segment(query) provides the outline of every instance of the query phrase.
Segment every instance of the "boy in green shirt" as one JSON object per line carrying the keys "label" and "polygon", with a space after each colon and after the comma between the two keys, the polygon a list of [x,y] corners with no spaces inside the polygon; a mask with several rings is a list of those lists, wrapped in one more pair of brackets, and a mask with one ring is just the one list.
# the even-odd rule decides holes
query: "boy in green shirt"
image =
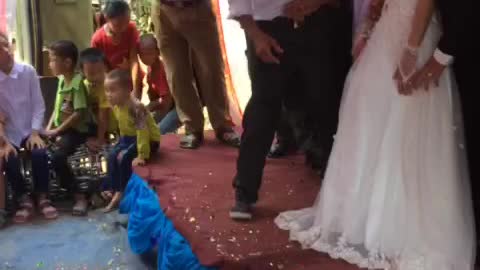
{"label": "boy in green shirt", "polygon": [[59,79],[57,93],[54,110],[45,134],[49,137],[57,140],[58,148],[53,154],[52,159],[55,171],[63,186],[69,188],[75,192],[75,202],[72,213],[74,215],[86,215],[88,206],[86,195],[74,187],[74,176],[67,162],[67,157],[73,154],[79,145],[83,144],[87,138],[88,128],[88,118],[86,89],[81,74],[75,72],[78,56],[78,48],[70,41],[57,41],[49,47],[49,66],[52,71]]}

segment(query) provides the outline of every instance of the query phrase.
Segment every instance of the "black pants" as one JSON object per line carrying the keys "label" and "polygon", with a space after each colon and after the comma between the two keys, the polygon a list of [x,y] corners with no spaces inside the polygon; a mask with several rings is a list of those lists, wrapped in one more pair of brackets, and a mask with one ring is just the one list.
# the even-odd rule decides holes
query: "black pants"
{"label": "black pants", "polygon": [[478,91],[478,81],[476,71],[477,69],[473,68],[476,64],[471,56],[475,53],[472,45],[472,50],[463,50],[464,55],[458,56],[455,61],[454,68],[456,78],[458,83],[460,96],[462,105],[465,133],[467,158],[469,162],[469,169],[471,182],[472,196],[474,208],[477,236],[477,242],[480,243],[480,170],[478,162],[480,159],[480,146],[479,142],[480,138],[480,134],[478,124],[480,113],[477,91]]}
{"label": "black pants", "polygon": [[294,148],[302,146],[305,140],[310,134],[306,127],[307,111],[304,104],[306,104],[304,88],[300,80],[293,76],[294,80],[289,83],[287,92],[282,105],[282,113],[276,131],[276,135],[277,143]]}
{"label": "black pants", "polygon": [[[31,161],[31,164],[34,193],[47,193],[49,186],[49,176],[48,157],[46,149],[34,149],[26,154]],[[21,168],[21,157],[12,155],[4,162],[5,166],[5,172],[7,179],[11,184],[16,198],[18,199],[27,193],[25,177],[22,173]],[[25,147],[26,139],[22,143],[22,147]],[[16,147],[17,153],[21,150]]]}
{"label": "black pants", "polygon": [[[118,192],[123,192],[125,189],[131,176],[133,171],[132,164],[133,160],[138,156],[137,143],[137,138],[135,137],[121,136],[118,142],[115,146],[110,152],[108,158],[108,167],[109,183],[111,186],[111,190]],[[151,155],[157,152],[159,147],[159,142],[151,142],[150,147],[151,151]]]}
{"label": "black pants", "polygon": [[345,77],[350,64],[351,35],[351,13],[349,7],[324,7],[305,20],[301,27],[294,29],[294,24],[291,20],[284,18],[278,18],[271,21],[261,21],[257,22],[260,28],[277,40],[284,52],[280,57],[281,64],[268,64],[261,61],[255,54],[255,49],[249,40],[247,54],[252,84],[252,96],[246,108],[243,123],[244,131],[237,164],[237,174],[234,181],[237,199],[249,203],[253,203],[257,201],[267,154],[270,148],[281,115],[282,105],[288,91],[295,91],[295,89],[287,89],[288,82],[294,74],[301,80],[305,92],[306,108],[308,115],[313,116],[309,121],[310,129],[316,131],[318,142],[328,153],[333,142],[333,136],[336,130],[339,105]]}
{"label": "black pants", "polygon": [[58,148],[52,155],[52,162],[58,179],[60,180],[61,186],[65,188],[74,192],[80,192],[78,188],[75,184],[75,177],[70,168],[67,158],[74,153],[77,147],[86,142],[87,134],[81,133],[71,128],[61,135],[59,141],[57,142]]}

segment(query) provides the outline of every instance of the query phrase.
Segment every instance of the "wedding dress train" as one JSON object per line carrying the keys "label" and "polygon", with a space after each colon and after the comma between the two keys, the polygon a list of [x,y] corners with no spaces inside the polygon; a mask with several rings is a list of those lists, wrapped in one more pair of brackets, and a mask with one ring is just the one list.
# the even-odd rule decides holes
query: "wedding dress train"
{"label": "wedding dress train", "polygon": [[[352,69],[347,80],[343,97],[338,130],[321,191],[315,203],[311,208],[281,213],[274,222],[281,228],[290,231],[291,239],[300,242],[303,247],[327,253],[334,258],[340,258],[364,268],[376,269],[423,270],[470,270],[474,267],[475,237],[469,184],[464,151],[461,118],[454,78],[449,69],[444,73],[438,87],[427,92],[419,90],[410,96],[400,96],[392,78],[407,39],[417,0],[387,0],[381,17],[374,29],[368,44]],[[433,53],[441,33],[439,22],[434,18],[430,24],[419,52],[419,65],[424,64]]]}

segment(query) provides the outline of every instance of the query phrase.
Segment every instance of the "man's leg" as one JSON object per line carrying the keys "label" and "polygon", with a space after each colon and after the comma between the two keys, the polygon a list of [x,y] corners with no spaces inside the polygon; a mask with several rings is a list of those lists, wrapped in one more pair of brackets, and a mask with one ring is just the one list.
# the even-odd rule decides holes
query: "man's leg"
{"label": "man's leg", "polygon": [[[456,78],[458,83],[459,90],[462,106],[465,140],[466,138],[466,151],[470,176],[472,196],[474,214],[475,216],[477,242],[477,255],[479,249],[480,243],[480,169],[477,162],[480,158],[480,133],[478,127],[478,115],[480,115],[480,110],[473,90],[477,88],[476,74],[474,75],[475,69],[471,68],[474,63],[468,50],[464,51],[465,57],[459,56],[454,65]],[[479,264],[479,256],[477,256],[477,264]]]}
{"label": "man's leg", "polygon": [[288,154],[295,149],[296,144],[292,126],[289,121],[289,113],[283,105],[281,115],[281,119],[278,126],[276,130],[276,140],[272,146],[269,155],[270,158],[279,158],[284,156]]}
{"label": "man's leg", "polygon": [[5,160],[5,175],[7,179],[10,183],[12,187],[14,194],[15,198],[18,200],[27,193],[25,179],[21,172],[21,164],[20,157],[12,155]]}
{"label": "man's leg", "polygon": [[[254,46],[250,41],[248,44],[248,58],[252,82],[252,96],[249,101],[244,114],[243,125],[244,130],[237,163],[237,174],[234,180],[234,187],[236,190],[236,206],[230,211],[230,216],[235,219],[251,219],[250,205],[255,203],[258,198],[258,191],[261,184],[266,157],[274,137],[274,133],[281,115],[282,102],[286,91],[286,87],[287,77],[289,77],[293,68],[292,64],[288,56],[290,49],[284,46],[285,55],[280,58],[281,64],[266,64],[256,56]],[[289,31],[293,31],[293,25],[283,24],[278,25],[273,22],[259,24],[262,28],[280,43],[280,47],[285,44],[286,36],[290,36]]]}
{"label": "man's leg", "polygon": [[5,207],[6,207],[6,185],[3,173],[3,160],[0,156],[0,229],[7,224],[7,215]]}
{"label": "man's leg", "polygon": [[[3,166],[3,159],[0,158],[0,211],[3,210],[5,210],[6,200],[6,185],[4,176],[3,171],[4,173]],[[1,228],[1,224],[0,226]]]}
{"label": "man's leg", "polygon": [[33,213],[33,202],[30,196],[27,196],[26,184],[25,179],[21,172],[21,164],[20,157],[12,155],[5,162],[5,173],[7,180],[12,186],[13,191],[15,200],[17,203],[18,207],[15,213],[14,222],[17,223],[24,223],[28,221],[31,217]]}
{"label": "man's leg", "polygon": [[31,152],[32,172],[34,187],[34,191],[37,197],[37,205],[39,210],[46,219],[54,219],[58,217],[58,212],[56,208],[52,206],[52,202],[48,199],[49,181],[49,174],[48,157],[46,149],[33,149]]}
{"label": "man's leg", "polygon": [[46,149],[35,149],[31,151],[32,173],[34,185],[34,191],[38,194],[47,194],[49,187],[49,174],[48,157]]}
{"label": "man's leg", "polygon": [[160,26],[157,32],[157,39],[159,40],[161,53],[163,58],[171,91],[174,98],[178,114],[182,123],[184,124],[187,134],[194,134],[199,137],[196,141],[191,143],[192,148],[198,147],[201,141],[203,135],[204,121],[203,112],[197,92],[193,85],[193,76],[192,63],[190,57],[190,49],[187,41],[179,30],[183,23],[180,18],[185,18],[185,10],[162,5],[160,11]]}
{"label": "man's leg", "polygon": [[206,4],[201,4],[196,7],[197,11],[197,15],[196,22],[185,26],[183,30],[192,50],[192,57],[196,59],[192,62],[197,65],[194,67],[199,85],[199,90],[207,108],[212,125],[215,130],[230,128],[228,101],[225,84],[224,73],[224,65],[219,40],[219,36],[216,22],[216,18],[211,7]]}
{"label": "man's leg", "polygon": [[327,7],[318,11],[304,22],[306,46],[300,59],[302,67],[302,74],[305,85],[309,127],[312,133],[311,142],[307,151],[307,156],[310,160],[314,169],[323,174],[327,164],[337,127],[339,107],[345,79],[349,66],[351,39],[351,15],[345,7]]}

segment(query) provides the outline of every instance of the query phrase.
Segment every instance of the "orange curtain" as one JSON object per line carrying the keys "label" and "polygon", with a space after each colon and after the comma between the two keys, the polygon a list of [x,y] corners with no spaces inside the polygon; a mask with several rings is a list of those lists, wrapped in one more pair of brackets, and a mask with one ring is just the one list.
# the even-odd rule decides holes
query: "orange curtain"
{"label": "orange curtain", "polygon": [[223,32],[223,27],[221,13],[219,3],[220,0],[212,0],[212,6],[216,16],[220,42],[222,53],[223,58],[225,66],[225,80],[227,91],[228,96],[230,104],[230,112],[233,122],[237,125],[241,123],[242,116],[242,112],[236,91],[235,90],[230,71],[229,63],[226,51],[225,42]]}

